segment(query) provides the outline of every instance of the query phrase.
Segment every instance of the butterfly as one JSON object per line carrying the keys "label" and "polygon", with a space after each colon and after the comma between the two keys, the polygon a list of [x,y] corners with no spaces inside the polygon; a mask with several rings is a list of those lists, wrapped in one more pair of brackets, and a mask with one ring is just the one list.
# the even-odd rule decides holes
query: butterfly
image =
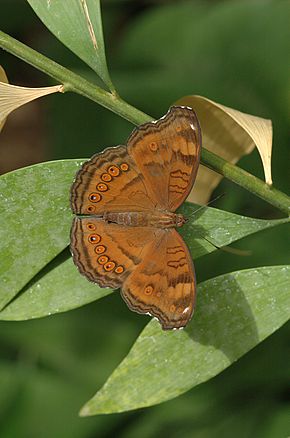
{"label": "butterfly", "polygon": [[157,318],[164,330],[185,327],[191,318],[194,310],[196,291],[196,283],[193,262],[186,244],[176,229],[186,223],[186,218],[174,212],[184,201],[190,192],[194,183],[199,165],[201,145],[201,131],[196,114],[190,107],[172,106],[164,117],[158,120],[143,124],[134,129],[126,144],[107,148],[103,152],[95,154],[78,172],[71,188],[71,208],[75,216],[71,231],[71,250],[74,262],[82,274],[101,287],[120,288],[122,296],[130,309],[139,313],[149,314]]}

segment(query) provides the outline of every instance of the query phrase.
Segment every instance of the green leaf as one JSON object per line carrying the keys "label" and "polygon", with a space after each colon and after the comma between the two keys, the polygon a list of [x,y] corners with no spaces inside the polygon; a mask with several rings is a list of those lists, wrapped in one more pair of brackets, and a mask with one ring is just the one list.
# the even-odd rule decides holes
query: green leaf
{"label": "green leaf", "polygon": [[108,72],[106,60],[101,17],[100,0],[55,0],[51,1],[35,0],[27,0],[36,13],[50,31],[65,45],[95,71],[112,92],[114,88]]}
{"label": "green leaf", "polygon": [[0,308],[7,304],[33,277],[68,245],[69,239],[69,231],[72,218],[69,205],[69,189],[79,165],[81,161],[73,160],[53,162],[27,167],[1,176],[0,181],[0,256],[1,260],[0,269],[0,282],[1,286],[0,303]]}
{"label": "green leaf", "polygon": [[83,408],[81,412],[83,416],[105,413],[120,412],[153,405],[170,399],[211,378],[220,372],[276,330],[287,321],[290,315],[290,266],[274,266],[245,270],[223,275],[200,284],[198,288],[198,301],[196,313],[188,327],[183,330],[167,332],[160,330],[160,325],[154,319],[147,325],[139,337],[128,355],[110,377],[103,387]]}
{"label": "green leaf", "polygon": [[61,261],[61,257],[49,264],[44,270],[25,286],[20,295],[0,312],[0,320],[24,320],[37,318],[47,316],[54,313],[64,312],[84,305],[110,294],[113,290],[106,288],[100,288],[99,286],[88,281],[84,276],[80,275],[69,254],[70,259]]}
{"label": "green leaf", "polygon": [[[0,319],[20,320],[44,316],[78,307],[102,297],[112,291],[108,289],[102,289],[83,278],[66,254],[61,254],[68,244],[72,217],[69,205],[69,191],[76,172],[83,160],[66,160],[39,164],[8,173],[0,178],[0,282],[1,286],[0,297],[0,309],[6,308],[0,314]],[[288,221],[288,219],[274,220],[270,221],[248,218],[212,208],[205,208],[191,215],[196,208],[191,204],[185,204],[181,210],[190,220],[181,230],[194,259],[217,249],[203,237],[205,237],[217,246],[223,246],[250,234]]]}

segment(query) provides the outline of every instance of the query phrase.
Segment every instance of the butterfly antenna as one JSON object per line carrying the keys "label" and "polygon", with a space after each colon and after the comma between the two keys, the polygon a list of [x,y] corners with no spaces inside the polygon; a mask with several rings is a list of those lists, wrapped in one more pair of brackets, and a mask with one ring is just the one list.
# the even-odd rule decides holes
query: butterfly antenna
{"label": "butterfly antenna", "polygon": [[[202,235],[202,239],[206,240],[206,241],[218,250],[221,250],[235,255],[244,256],[248,256],[252,254],[252,252],[248,250],[242,250],[226,246],[221,247],[216,245],[205,237],[203,236]],[[187,219],[195,214],[199,211],[205,208],[209,205],[221,198],[226,194],[222,193],[209,202],[205,205],[198,208],[191,213],[187,218]]]}
{"label": "butterfly antenna", "polygon": [[203,236],[202,235],[202,239],[206,240],[207,242],[213,246],[218,250],[222,250],[222,251],[236,255],[243,256],[248,256],[252,254],[252,251],[248,250],[242,250],[235,248],[234,248],[227,246],[220,247],[216,245],[212,242]]}
{"label": "butterfly antenna", "polygon": [[187,219],[195,214],[199,211],[205,208],[216,201],[221,198],[226,194],[224,193],[223,193],[219,195],[212,200],[210,201],[206,204],[202,206],[201,206],[192,212],[187,218]]}

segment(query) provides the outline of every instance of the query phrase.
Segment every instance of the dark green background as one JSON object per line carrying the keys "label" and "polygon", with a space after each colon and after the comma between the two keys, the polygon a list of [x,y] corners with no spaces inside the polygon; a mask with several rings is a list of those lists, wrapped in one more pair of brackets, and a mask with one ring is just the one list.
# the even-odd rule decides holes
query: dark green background
{"label": "dark green background", "polygon": [[[289,358],[290,328],[288,324],[220,375],[177,399],[155,407],[125,414],[79,419],[77,413],[82,404],[92,396],[126,354],[148,319],[130,312],[116,292],[96,303],[68,313],[40,320],[15,323],[0,322],[0,436],[5,438],[56,437],[176,437],[213,438],[222,436],[278,438],[290,435]],[[289,190],[289,101],[290,1],[124,1],[103,1],[104,29],[109,68],[114,82],[123,98],[154,117],[162,116],[174,101],[186,94],[199,94],[246,112],[272,119],[274,128],[273,161],[274,186],[284,191]],[[30,133],[22,126],[13,142],[15,149],[9,155],[5,146],[15,132],[11,115],[0,139],[0,164],[3,171],[43,160],[89,156],[105,147],[125,142],[132,128],[129,123],[84,98],[71,94],[49,96],[39,101],[29,119]],[[234,256],[220,250],[195,262],[198,281],[247,267],[282,264],[289,262],[289,228],[281,226],[242,240],[236,247],[253,251],[248,257]],[[0,28],[57,61],[98,83],[94,75],[47,31],[24,0],[1,0]],[[237,213],[262,218],[281,217],[278,211],[227,181],[223,181],[214,194],[225,193],[215,206]],[[12,84],[44,87],[55,82],[24,63],[1,51],[0,60]],[[258,154],[255,152],[238,163],[244,168],[262,178],[262,167]],[[20,147],[35,131],[41,150],[32,149],[27,156]]]}

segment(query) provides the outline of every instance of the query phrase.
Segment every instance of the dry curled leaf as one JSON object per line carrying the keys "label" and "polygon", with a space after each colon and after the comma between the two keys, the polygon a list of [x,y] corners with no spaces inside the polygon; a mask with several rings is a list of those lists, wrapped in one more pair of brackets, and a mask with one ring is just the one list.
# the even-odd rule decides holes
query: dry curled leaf
{"label": "dry curled leaf", "polygon": [[[0,87],[0,131],[3,126],[8,115],[13,111],[23,105],[42,96],[57,92],[62,92],[63,85],[52,86],[52,87],[33,88],[16,86],[5,83],[4,76],[1,76]],[[0,76],[2,72],[0,69]]]}
{"label": "dry curled leaf", "polygon": [[[0,64],[0,82],[7,83],[8,83],[8,79],[4,70]],[[0,116],[0,133],[5,123],[6,119],[5,117],[3,121],[1,118]]]}
{"label": "dry curled leaf", "polygon": [[[266,184],[272,185],[271,168],[272,136],[272,124],[270,120],[265,119],[244,113],[222,105],[201,96],[194,95],[181,98],[176,103],[180,105],[187,105],[191,107],[196,111],[201,125],[203,141],[203,146],[231,163],[235,163],[243,156],[250,153],[256,145],[258,150],[263,164]],[[201,204],[207,203],[210,197],[212,192],[221,180],[222,176],[204,166],[200,166],[194,188],[189,196],[188,200]]]}

